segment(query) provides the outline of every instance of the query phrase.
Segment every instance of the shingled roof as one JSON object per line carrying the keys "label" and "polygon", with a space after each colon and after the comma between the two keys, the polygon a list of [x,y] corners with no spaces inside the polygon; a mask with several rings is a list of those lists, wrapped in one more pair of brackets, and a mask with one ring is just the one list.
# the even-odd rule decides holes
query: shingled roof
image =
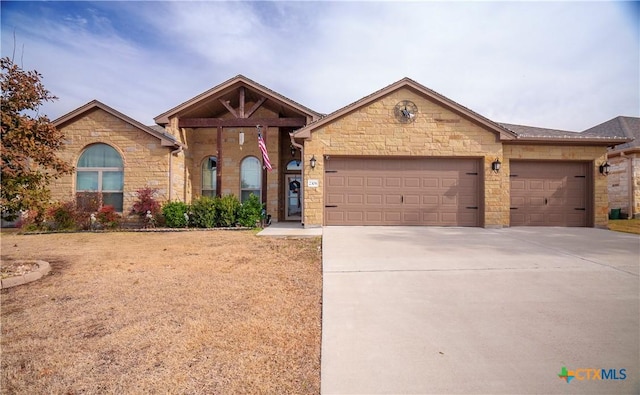
{"label": "shingled roof", "polygon": [[633,148],[640,148],[640,118],[623,116],[619,116],[586,130],[583,133],[587,135],[593,135],[610,136],[615,138],[623,135],[628,140],[632,140],[616,146],[611,150],[618,152]]}
{"label": "shingled roof", "polygon": [[564,130],[535,127],[530,126],[501,123],[499,124],[517,135],[517,140],[524,141],[542,141],[546,140],[556,142],[581,142],[600,143],[612,146],[630,141],[630,137],[619,129],[612,128],[606,131],[592,128],[582,132],[576,132]]}

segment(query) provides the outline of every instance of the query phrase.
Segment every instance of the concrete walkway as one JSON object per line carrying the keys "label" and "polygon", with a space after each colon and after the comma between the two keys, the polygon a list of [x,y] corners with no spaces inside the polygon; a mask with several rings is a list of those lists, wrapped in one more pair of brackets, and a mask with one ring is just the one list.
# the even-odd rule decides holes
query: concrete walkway
{"label": "concrete walkway", "polygon": [[[322,394],[525,393],[640,393],[640,328],[639,275],[640,237],[598,229],[576,228],[511,228],[496,230],[476,228],[389,227],[326,227],[323,236],[323,318],[321,376]],[[588,380],[590,373],[578,369],[614,370],[618,380]],[[559,377],[563,366],[578,376],[568,383]]]}
{"label": "concrete walkway", "polygon": [[279,237],[291,237],[295,238],[312,237],[318,237],[322,236],[322,227],[308,228],[304,228],[300,222],[275,222],[265,228],[257,234],[258,236]]}

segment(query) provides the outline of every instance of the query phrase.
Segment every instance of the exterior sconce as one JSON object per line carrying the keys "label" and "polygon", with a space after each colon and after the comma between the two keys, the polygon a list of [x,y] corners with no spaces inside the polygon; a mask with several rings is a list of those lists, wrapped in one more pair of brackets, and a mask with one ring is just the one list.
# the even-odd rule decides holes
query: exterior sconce
{"label": "exterior sconce", "polygon": [[244,132],[239,132],[239,145],[242,146],[243,146],[245,139],[245,137]]}
{"label": "exterior sconce", "polygon": [[291,157],[295,157],[296,152],[296,148],[291,144],[290,145],[290,149]]}
{"label": "exterior sconce", "polygon": [[606,160],[604,163],[599,166],[599,171],[601,175],[607,176],[609,173],[610,165]]}
{"label": "exterior sconce", "polygon": [[312,169],[315,169],[317,162],[317,161],[314,155],[313,155],[311,159],[310,160],[310,165]]}
{"label": "exterior sconce", "polygon": [[501,167],[501,163],[497,157],[492,163],[491,166],[491,168],[494,173],[498,173],[500,171]]}

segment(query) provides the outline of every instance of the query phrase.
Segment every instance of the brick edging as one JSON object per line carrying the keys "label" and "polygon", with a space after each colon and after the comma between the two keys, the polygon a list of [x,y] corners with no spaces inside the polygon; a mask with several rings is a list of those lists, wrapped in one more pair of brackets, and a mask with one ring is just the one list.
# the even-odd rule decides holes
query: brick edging
{"label": "brick edging", "polygon": [[20,262],[32,262],[38,265],[38,269],[23,275],[17,276],[1,279],[1,284],[0,289],[4,289],[16,286],[21,285],[35,281],[41,278],[45,275],[49,273],[51,268],[48,262],[40,260],[34,261],[17,261]]}

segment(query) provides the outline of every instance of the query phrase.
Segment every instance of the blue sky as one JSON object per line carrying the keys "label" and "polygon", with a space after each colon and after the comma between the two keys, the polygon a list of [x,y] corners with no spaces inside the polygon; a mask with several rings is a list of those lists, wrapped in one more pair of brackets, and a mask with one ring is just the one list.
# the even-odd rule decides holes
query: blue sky
{"label": "blue sky", "polygon": [[24,68],[42,73],[45,85],[60,100],[44,105],[41,111],[54,119],[96,98],[102,102],[146,124],[153,124],[153,117],[240,73],[318,112],[329,113],[406,76],[495,121],[579,131],[620,115],[640,116],[640,7],[638,2],[228,2],[1,2],[2,56],[11,56]]}

